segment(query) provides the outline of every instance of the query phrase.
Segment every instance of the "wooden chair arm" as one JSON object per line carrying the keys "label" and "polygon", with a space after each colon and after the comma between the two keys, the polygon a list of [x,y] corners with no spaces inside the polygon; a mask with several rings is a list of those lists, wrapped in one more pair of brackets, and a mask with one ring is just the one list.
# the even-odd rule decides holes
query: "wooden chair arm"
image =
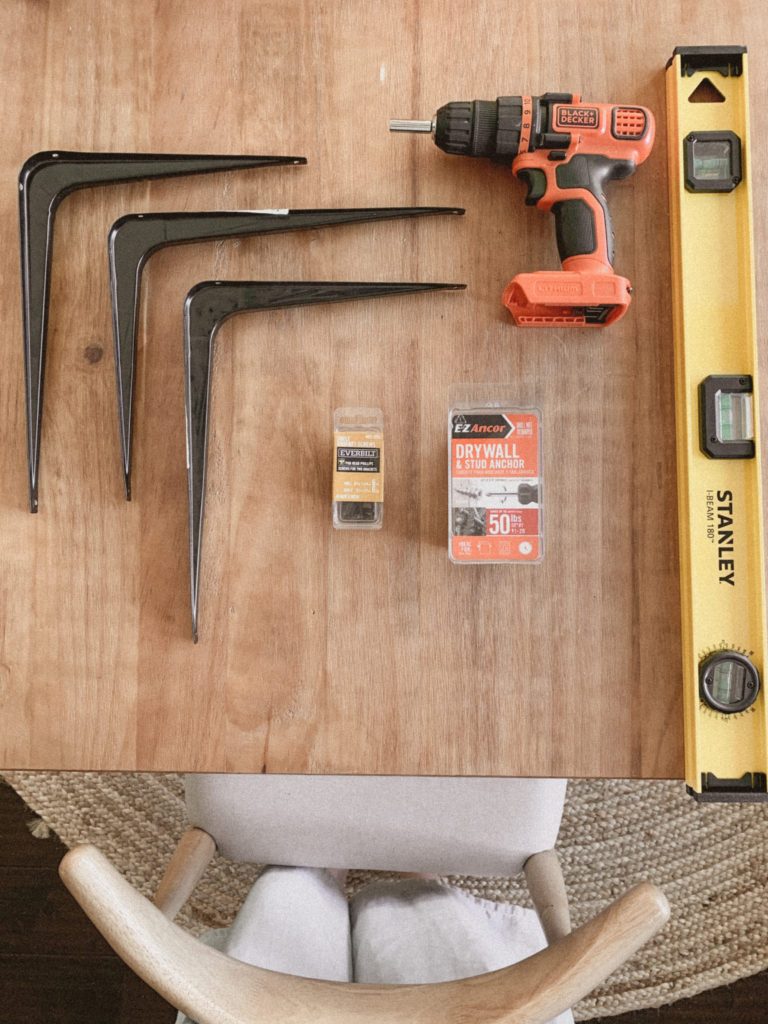
{"label": "wooden chair arm", "polygon": [[244,964],[203,945],[166,918],[161,911],[132,888],[95,847],[86,844],[70,851],[61,862],[60,876],[79,904],[124,961],[162,996],[201,1024],[252,1024],[256,1021],[292,1024],[466,1024],[471,1020],[502,1024],[542,1024],[581,999],[648,940],[666,921],[670,910],[662,893],[647,883],[635,887],[591,921],[534,956],[506,969],[458,981],[437,984],[392,986],[347,984],[293,977]]}

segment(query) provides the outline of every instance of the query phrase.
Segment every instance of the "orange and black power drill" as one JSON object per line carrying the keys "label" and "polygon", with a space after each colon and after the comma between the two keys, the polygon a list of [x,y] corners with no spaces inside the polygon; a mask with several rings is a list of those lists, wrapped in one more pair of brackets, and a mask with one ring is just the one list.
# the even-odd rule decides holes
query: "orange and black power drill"
{"label": "orange and black power drill", "polygon": [[487,158],[512,168],[513,173],[527,185],[526,204],[554,212],[557,243],[563,269],[516,275],[503,294],[503,301],[519,326],[603,326],[616,321],[626,311],[631,299],[631,283],[613,272],[614,234],[604,191],[607,181],[628,178],[651,152],[656,127],[652,113],[644,107],[581,102],[580,95],[549,93],[539,96],[504,96],[495,101],[451,102],[440,108],[433,121],[390,121],[391,131],[433,132],[436,145],[449,154]]}

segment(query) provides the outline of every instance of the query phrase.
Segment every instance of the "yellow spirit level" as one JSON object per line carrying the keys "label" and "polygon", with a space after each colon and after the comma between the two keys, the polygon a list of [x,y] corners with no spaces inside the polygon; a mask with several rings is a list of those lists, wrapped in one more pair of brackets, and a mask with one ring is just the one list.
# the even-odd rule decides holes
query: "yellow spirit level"
{"label": "yellow spirit level", "polygon": [[674,318],[675,371],[686,775],[687,790],[698,800],[721,801],[766,800],[768,718],[765,691],[766,646],[761,485],[748,114],[747,55],[745,47],[677,47],[666,71]]}

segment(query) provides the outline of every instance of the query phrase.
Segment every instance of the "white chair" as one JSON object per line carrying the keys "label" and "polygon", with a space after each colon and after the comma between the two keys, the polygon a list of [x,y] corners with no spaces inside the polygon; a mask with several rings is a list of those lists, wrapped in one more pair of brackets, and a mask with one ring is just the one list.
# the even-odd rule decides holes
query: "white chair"
{"label": "white chair", "polygon": [[[61,875],[78,902],[122,958],[155,990],[199,1024],[292,1024],[485,1022],[543,1024],[574,1005],[630,956],[665,923],[669,911],[662,893],[646,883],[636,887],[588,923],[571,933],[563,879],[554,850],[566,790],[564,780],[326,776],[187,776],[187,805],[192,827],[182,838],[152,904],[134,890],[93,846],[76,847],[62,860]],[[199,942],[170,921],[196,885],[217,847],[224,856],[235,861],[317,868],[359,868],[405,872],[513,876],[523,870],[542,930],[537,938],[525,911],[520,911],[531,946],[515,964],[488,973],[427,984],[362,984],[325,980],[269,970],[249,962],[253,924],[261,919],[248,898],[224,941],[223,952]],[[269,938],[257,933],[253,949],[268,946]],[[227,954],[227,944],[236,937],[237,959]]]}

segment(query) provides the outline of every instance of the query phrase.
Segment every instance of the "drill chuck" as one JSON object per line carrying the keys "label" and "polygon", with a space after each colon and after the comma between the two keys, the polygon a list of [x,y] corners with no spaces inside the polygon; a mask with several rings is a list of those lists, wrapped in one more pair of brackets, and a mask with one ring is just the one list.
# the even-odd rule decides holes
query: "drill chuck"
{"label": "drill chuck", "polygon": [[[449,102],[438,110],[434,121],[390,120],[390,131],[433,132],[435,144],[447,154],[488,158],[500,164],[510,165],[519,152],[524,113],[523,96],[505,96],[493,101],[478,100]],[[538,114],[538,101],[533,106]]]}
{"label": "drill chuck", "polygon": [[495,162],[503,164],[511,164],[519,150],[523,118],[523,102],[521,96],[500,97],[495,101],[476,100],[471,102],[456,101],[446,104],[437,111],[435,122],[435,144],[448,154],[489,158]]}
{"label": "drill chuck", "polygon": [[438,110],[434,121],[390,121],[390,131],[433,132],[435,144],[445,152],[454,155],[488,158],[499,164],[510,166],[520,151],[523,137],[523,150],[531,152],[541,148],[568,148],[571,135],[553,130],[550,124],[552,105],[559,103],[572,103],[574,98],[571,94],[547,93],[540,97],[502,96],[493,101],[478,100],[449,102]]}

